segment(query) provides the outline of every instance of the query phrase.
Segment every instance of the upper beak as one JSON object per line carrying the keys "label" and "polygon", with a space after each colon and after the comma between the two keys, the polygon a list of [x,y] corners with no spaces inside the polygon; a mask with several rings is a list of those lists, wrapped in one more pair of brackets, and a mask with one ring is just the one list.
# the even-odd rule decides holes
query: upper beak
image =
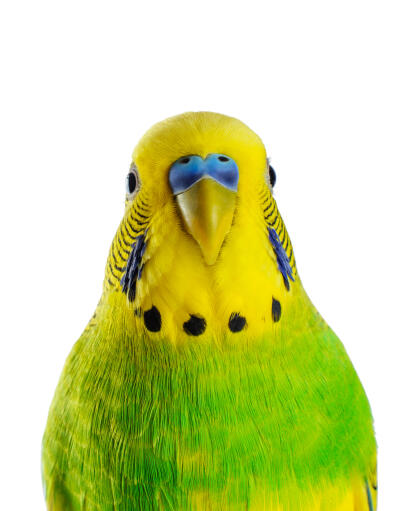
{"label": "upper beak", "polygon": [[236,192],[228,189],[211,178],[205,177],[197,182],[187,190],[177,195],[176,200],[186,228],[199,245],[205,261],[209,265],[215,264],[223,242],[231,227],[235,209],[236,201]]}
{"label": "upper beak", "polygon": [[210,154],[203,160],[199,155],[193,155],[181,158],[172,165],[169,174],[169,181],[185,226],[187,230],[199,245],[205,262],[209,265],[216,263],[222,245],[231,227],[236,205],[237,189],[239,176],[237,164],[230,157],[220,154]]}

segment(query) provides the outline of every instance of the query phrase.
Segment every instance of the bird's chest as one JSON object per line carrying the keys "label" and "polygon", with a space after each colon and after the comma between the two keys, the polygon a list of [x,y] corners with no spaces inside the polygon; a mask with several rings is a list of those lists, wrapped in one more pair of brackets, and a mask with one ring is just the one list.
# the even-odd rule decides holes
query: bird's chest
{"label": "bird's chest", "polygon": [[92,441],[103,456],[109,455],[108,467],[116,478],[129,478],[160,486],[171,484],[181,488],[217,487],[227,480],[238,487],[236,491],[246,491],[248,477],[276,486],[282,485],[293,471],[305,472],[305,459],[310,467],[317,470],[326,463],[320,453],[332,449],[337,440],[335,424],[343,409],[341,399],[334,403],[332,393],[325,394],[325,389],[315,381],[304,382],[301,367],[296,367],[296,360],[290,361],[283,353],[265,351],[265,347],[256,350],[236,349],[215,352],[207,346],[180,354],[168,353],[164,356],[161,348],[140,353],[137,360],[119,360],[117,366],[111,362],[94,392],[89,395],[97,412],[93,416],[94,425],[91,429],[99,432]]}
{"label": "bird's chest", "polygon": [[256,504],[277,495],[298,483],[306,485],[323,477],[336,478],[341,467],[358,463],[356,447],[364,433],[361,425],[370,418],[367,412],[363,418],[354,412],[360,409],[361,390],[343,359],[333,370],[333,360],[318,356],[320,349],[310,349],[306,358],[304,351],[292,348],[290,352],[282,346],[271,349],[271,342],[261,342],[256,346],[218,346],[213,343],[191,345],[181,350],[174,350],[170,346],[150,343],[136,346],[128,339],[122,339],[113,350],[111,343],[86,350],[68,365],[63,380],[69,400],[58,401],[55,408],[63,449],[60,455],[63,460],[69,451],[67,485],[75,492],[91,495],[93,499],[114,499],[120,510],[119,502],[143,503],[142,509],[147,509],[146,502],[154,509],[229,509],[225,503],[238,503],[236,509],[264,509]]}

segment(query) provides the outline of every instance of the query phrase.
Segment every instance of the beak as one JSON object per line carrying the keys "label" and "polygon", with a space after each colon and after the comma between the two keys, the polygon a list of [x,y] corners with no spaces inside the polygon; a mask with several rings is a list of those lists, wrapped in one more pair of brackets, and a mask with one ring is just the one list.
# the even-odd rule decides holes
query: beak
{"label": "beak", "polygon": [[236,202],[236,192],[228,189],[211,178],[206,177],[196,183],[186,191],[177,195],[176,200],[186,228],[199,245],[205,261],[209,265],[213,265],[217,260],[223,241],[230,230],[234,214]]}
{"label": "beak", "polygon": [[182,218],[186,229],[199,245],[205,261],[208,265],[213,265],[217,260],[223,242],[231,227],[236,205],[237,189],[239,176],[237,164],[231,158],[221,154],[210,154],[203,160],[200,156],[194,155],[181,158],[172,165],[169,175],[169,181]]}

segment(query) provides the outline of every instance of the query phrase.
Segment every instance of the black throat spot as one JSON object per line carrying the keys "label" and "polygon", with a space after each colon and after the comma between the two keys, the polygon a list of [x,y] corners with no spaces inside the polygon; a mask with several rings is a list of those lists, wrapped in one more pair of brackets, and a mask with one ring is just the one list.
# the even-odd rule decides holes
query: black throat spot
{"label": "black throat spot", "polygon": [[282,311],[281,305],[279,301],[274,298],[273,297],[272,306],[272,317],[274,322],[278,322],[280,320]]}
{"label": "black throat spot", "polygon": [[152,306],[152,308],[144,312],[143,316],[144,318],[144,322],[146,327],[149,331],[156,332],[160,331],[162,322],[161,320],[161,316],[159,310],[154,306]]}
{"label": "black throat spot", "polygon": [[204,318],[197,315],[190,315],[190,319],[188,321],[184,322],[183,327],[184,331],[189,335],[197,336],[202,334],[205,331],[206,327],[206,322]]}
{"label": "black throat spot", "polygon": [[246,318],[242,316],[238,313],[232,313],[229,319],[229,321],[228,325],[231,332],[235,333],[241,331],[246,326],[247,322],[246,323]]}

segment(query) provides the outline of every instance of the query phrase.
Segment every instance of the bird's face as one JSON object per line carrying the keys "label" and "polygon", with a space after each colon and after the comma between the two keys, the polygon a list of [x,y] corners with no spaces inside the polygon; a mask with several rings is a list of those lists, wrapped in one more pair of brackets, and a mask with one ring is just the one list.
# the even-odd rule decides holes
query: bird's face
{"label": "bird's face", "polygon": [[174,204],[179,224],[187,236],[191,237],[199,246],[204,264],[209,265],[216,264],[223,245],[232,227],[234,216],[239,208],[250,207],[251,202],[265,183],[267,164],[264,146],[258,136],[240,121],[221,115],[202,112],[177,116],[155,126],[144,136],[134,152],[133,174],[128,175],[130,179],[140,183],[140,189],[144,189],[152,210],[157,213],[170,203]]}
{"label": "bird's face", "polygon": [[267,161],[265,149],[259,137],[240,121],[219,114],[200,112],[180,115],[157,124],[147,132],[136,147],[127,181],[128,189],[125,213],[111,247],[104,284],[105,294],[119,309],[128,311],[130,328],[145,328],[149,335],[159,335],[178,342],[184,336],[224,335],[226,331],[235,335],[239,332],[254,335],[274,326],[279,320],[282,308],[290,298],[296,269],[290,241],[272,194],[275,176]]}

